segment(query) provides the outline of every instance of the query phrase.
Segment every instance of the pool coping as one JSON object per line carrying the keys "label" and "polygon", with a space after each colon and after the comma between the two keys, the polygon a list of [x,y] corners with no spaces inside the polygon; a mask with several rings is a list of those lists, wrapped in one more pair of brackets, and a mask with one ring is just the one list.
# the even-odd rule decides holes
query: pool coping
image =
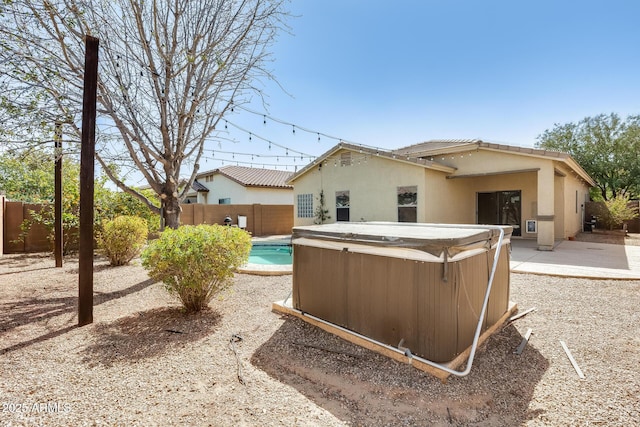
{"label": "pool coping", "polygon": [[267,265],[248,263],[238,268],[237,273],[248,274],[266,276],[270,276],[291,275],[293,271],[292,265]]}

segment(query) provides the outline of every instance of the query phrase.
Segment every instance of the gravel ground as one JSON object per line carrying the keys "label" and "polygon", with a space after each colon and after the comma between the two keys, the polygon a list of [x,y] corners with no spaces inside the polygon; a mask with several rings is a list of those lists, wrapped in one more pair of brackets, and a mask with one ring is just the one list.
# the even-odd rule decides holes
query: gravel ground
{"label": "gravel ground", "polygon": [[[224,426],[342,426],[423,425],[446,426],[575,426],[596,425],[619,426],[640,425],[640,377],[637,370],[640,359],[639,312],[640,281],[591,280],[512,274],[511,298],[522,311],[535,306],[536,310],[502,328],[480,348],[469,377],[451,377],[446,384],[415,369],[349,343],[298,320],[271,312],[271,302],[285,298],[292,287],[291,276],[263,277],[237,274],[232,287],[213,303],[210,311],[186,317],[160,284],[151,282],[139,263],[123,267],[109,267],[104,259],[96,258],[94,285],[94,324],[77,328],[77,258],[66,259],[63,269],[56,269],[49,254],[0,256],[0,425],[91,426],[151,426],[155,425]],[[564,340],[586,377],[580,380],[559,341]],[[513,353],[529,327],[534,333],[521,356]]]}

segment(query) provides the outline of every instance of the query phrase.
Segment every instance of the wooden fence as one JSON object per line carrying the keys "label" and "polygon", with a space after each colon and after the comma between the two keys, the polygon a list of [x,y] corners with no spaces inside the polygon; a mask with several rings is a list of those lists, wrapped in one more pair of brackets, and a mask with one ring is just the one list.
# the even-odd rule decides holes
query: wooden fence
{"label": "wooden fence", "polygon": [[[232,217],[232,225],[238,225],[238,216],[246,217],[246,230],[256,236],[279,235],[290,234],[293,226],[293,205],[265,205],[259,204],[237,205],[220,205],[182,204],[183,211],[181,215],[181,224],[187,225],[208,224],[223,224],[226,216]],[[52,251],[52,245],[47,238],[48,232],[45,227],[38,225],[33,226],[22,240],[20,227],[24,220],[30,218],[30,211],[40,211],[45,205],[6,201],[4,196],[0,196],[0,255],[5,254]]]}
{"label": "wooden fence", "polygon": [[232,205],[182,204],[181,224],[187,225],[210,224],[224,224],[225,217],[229,216],[232,220],[232,225],[238,225],[238,216],[245,216],[247,221],[246,228],[253,236],[282,235],[286,235],[290,234],[293,226],[293,205],[264,205],[260,204]]}
{"label": "wooden fence", "polygon": [[[593,215],[597,217],[604,215],[607,209],[604,202],[587,202],[585,205],[585,221],[589,221]],[[626,221],[625,222],[627,228],[627,232],[632,233],[640,233],[640,217],[634,219]],[[628,207],[640,213],[640,201],[636,200],[632,200],[628,202]]]}
{"label": "wooden fence", "polygon": [[21,235],[22,231],[20,227],[25,219],[30,219],[31,216],[30,211],[40,211],[45,205],[22,203],[24,202],[4,201],[4,207],[0,213],[0,217],[3,230],[0,233],[2,240],[0,247],[0,254],[4,253],[6,254],[32,252],[41,252],[52,251],[52,245],[47,238],[48,232],[44,226],[40,225],[33,225],[22,240]]}

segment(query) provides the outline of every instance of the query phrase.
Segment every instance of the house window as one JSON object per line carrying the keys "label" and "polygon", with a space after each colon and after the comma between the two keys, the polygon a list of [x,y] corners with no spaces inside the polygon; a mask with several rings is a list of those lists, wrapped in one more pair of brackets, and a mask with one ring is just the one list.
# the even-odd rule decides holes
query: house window
{"label": "house window", "polygon": [[417,186],[408,186],[404,187],[397,187],[398,222],[417,222]]}
{"label": "house window", "polygon": [[297,218],[313,218],[313,194],[297,194]]}
{"label": "house window", "polygon": [[341,166],[350,166],[351,164],[351,152],[345,152],[341,154],[340,163]]}
{"label": "house window", "polygon": [[231,199],[229,198],[220,198],[218,202],[218,203],[222,205],[225,204],[231,204]]}
{"label": "house window", "polygon": [[344,191],[336,191],[336,221],[350,221],[350,195],[348,190]]}

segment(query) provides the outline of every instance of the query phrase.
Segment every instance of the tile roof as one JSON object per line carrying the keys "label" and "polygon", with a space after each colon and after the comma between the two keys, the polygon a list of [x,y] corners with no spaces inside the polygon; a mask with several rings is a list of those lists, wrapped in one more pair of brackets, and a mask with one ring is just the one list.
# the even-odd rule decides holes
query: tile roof
{"label": "tile roof", "polygon": [[419,153],[450,148],[455,147],[471,145],[482,143],[482,141],[478,139],[437,139],[435,140],[431,140],[420,143],[407,146],[393,150],[397,154],[402,154],[402,155]]}
{"label": "tile roof", "polygon": [[294,186],[286,184],[287,179],[292,175],[292,172],[239,166],[227,165],[214,170],[197,174],[198,178],[218,174],[222,175],[246,187],[256,187],[277,188],[292,189]]}
{"label": "tile roof", "polygon": [[209,190],[207,187],[195,180],[192,185],[192,189],[198,192],[209,192]]}
{"label": "tile roof", "polygon": [[374,155],[421,165],[433,169],[443,171],[448,168],[453,172],[455,168],[441,164],[434,160],[435,155],[465,152],[478,149],[493,151],[508,152],[523,155],[560,161],[565,163],[590,185],[595,186],[595,182],[571,156],[565,153],[556,151],[515,146],[487,142],[479,139],[435,139],[389,151],[363,146],[359,146],[342,142],[325,153],[299,171],[292,175],[289,182],[293,182],[318,164],[342,149],[363,152]]}

